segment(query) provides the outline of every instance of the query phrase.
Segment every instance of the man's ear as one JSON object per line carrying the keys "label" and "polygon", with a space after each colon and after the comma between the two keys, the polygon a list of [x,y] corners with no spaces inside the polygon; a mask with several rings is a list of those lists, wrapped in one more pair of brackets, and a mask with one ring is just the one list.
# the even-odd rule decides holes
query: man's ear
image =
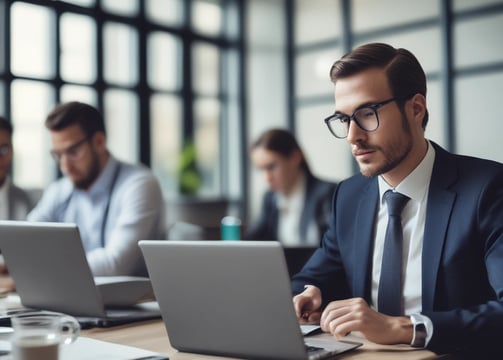
{"label": "man's ear", "polygon": [[409,100],[411,115],[415,122],[422,124],[422,122],[426,112],[426,99],[424,95],[417,93]]}
{"label": "man's ear", "polygon": [[94,134],[93,135],[92,139],[93,145],[96,149],[105,150],[106,150],[106,136],[103,132],[99,131]]}

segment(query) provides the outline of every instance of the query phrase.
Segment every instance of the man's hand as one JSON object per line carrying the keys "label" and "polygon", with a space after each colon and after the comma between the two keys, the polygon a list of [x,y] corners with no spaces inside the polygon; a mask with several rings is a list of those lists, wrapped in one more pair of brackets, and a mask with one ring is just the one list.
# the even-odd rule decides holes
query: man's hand
{"label": "man's hand", "polygon": [[352,331],[359,331],[370,341],[381,344],[399,344],[401,343],[410,344],[413,336],[413,327],[409,317],[404,316],[396,317],[386,315],[378,312],[370,308],[366,301],[361,298],[353,298],[344,300],[332,301],[324,310],[320,320],[320,326],[325,332],[329,332],[339,339],[343,337]]}
{"label": "man's hand", "polygon": [[321,315],[320,307],[322,302],[321,291],[316,287],[308,284],[303,292],[293,297],[293,301],[296,314],[301,323],[307,324],[318,323],[320,319]]}

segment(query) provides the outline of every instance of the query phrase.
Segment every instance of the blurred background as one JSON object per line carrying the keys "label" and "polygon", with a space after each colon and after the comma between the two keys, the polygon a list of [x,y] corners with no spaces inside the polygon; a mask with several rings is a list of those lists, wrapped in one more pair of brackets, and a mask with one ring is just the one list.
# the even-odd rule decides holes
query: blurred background
{"label": "blurred background", "polygon": [[149,165],[160,180],[167,203],[201,203],[221,200],[231,205],[227,211],[249,222],[256,217],[266,185],[257,171],[252,168],[248,156],[249,143],[262,131],[271,127],[289,128],[297,135],[315,175],[338,182],[357,171],[346,142],[332,137],[322,121],[334,110],[333,88],[328,75],[331,64],[352,48],[362,43],[379,41],[411,50],[423,65],[427,75],[430,119],[426,136],[452,151],[502,161],[503,152],[499,146],[503,129],[503,40],[503,0],[109,0],[0,0],[0,114],[12,121],[14,128],[13,181],[24,188],[42,189],[60,175],[49,154],[50,138],[43,124],[47,114],[58,102],[74,100],[90,103],[103,112],[107,126],[109,147],[118,158]]}

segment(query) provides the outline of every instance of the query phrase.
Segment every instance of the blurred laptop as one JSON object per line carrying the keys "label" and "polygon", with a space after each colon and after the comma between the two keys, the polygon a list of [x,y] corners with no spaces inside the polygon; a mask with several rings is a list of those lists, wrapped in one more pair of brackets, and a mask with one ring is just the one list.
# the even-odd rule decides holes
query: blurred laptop
{"label": "blurred laptop", "polygon": [[322,359],[355,349],[362,344],[326,339],[304,338],[294,311],[289,277],[283,250],[279,242],[247,241],[153,241],[143,240],[138,243],[144,255],[156,298],[159,304],[171,345],[179,351],[245,358],[290,359]]}
{"label": "blurred laptop", "polygon": [[66,223],[53,223],[18,221],[0,221],[0,248],[6,265],[16,285],[16,291],[24,308],[48,310],[66,313],[77,317],[83,327],[110,326],[142,320],[160,318],[160,313],[157,303],[149,300],[153,300],[153,293],[150,281],[147,277],[114,276],[110,277],[93,277],[84,250],[77,225]]}

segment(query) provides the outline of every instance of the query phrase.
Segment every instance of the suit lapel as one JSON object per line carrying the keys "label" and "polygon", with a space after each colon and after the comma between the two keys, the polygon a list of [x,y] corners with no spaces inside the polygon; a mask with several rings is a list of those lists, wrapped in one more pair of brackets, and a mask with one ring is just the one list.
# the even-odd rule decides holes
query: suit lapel
{"label": "suit lapel", "polygon": [[371,264],[371,255],[373,252],[373,242],[375,230],[374,225],[378,206],[379,195],[377,179],[374,179],[361,194],[357,207],[355,226],[355,245],[353,249],[354,253],[354,264],[355,268],[352,289],[353,287],[353,296],[362,297],[370,302],[370,280],[372,275]]}
{"label": "suit lapel", "polygon": [[457,179],[457,168],[449,153],[435,145],[436,157],[431,177],[427,204],[422,256],[422,306],[423,310],[433,310],[437,277],[442,255],[450,216],[456,196],[454,192],[447,190],[450,185]]}

